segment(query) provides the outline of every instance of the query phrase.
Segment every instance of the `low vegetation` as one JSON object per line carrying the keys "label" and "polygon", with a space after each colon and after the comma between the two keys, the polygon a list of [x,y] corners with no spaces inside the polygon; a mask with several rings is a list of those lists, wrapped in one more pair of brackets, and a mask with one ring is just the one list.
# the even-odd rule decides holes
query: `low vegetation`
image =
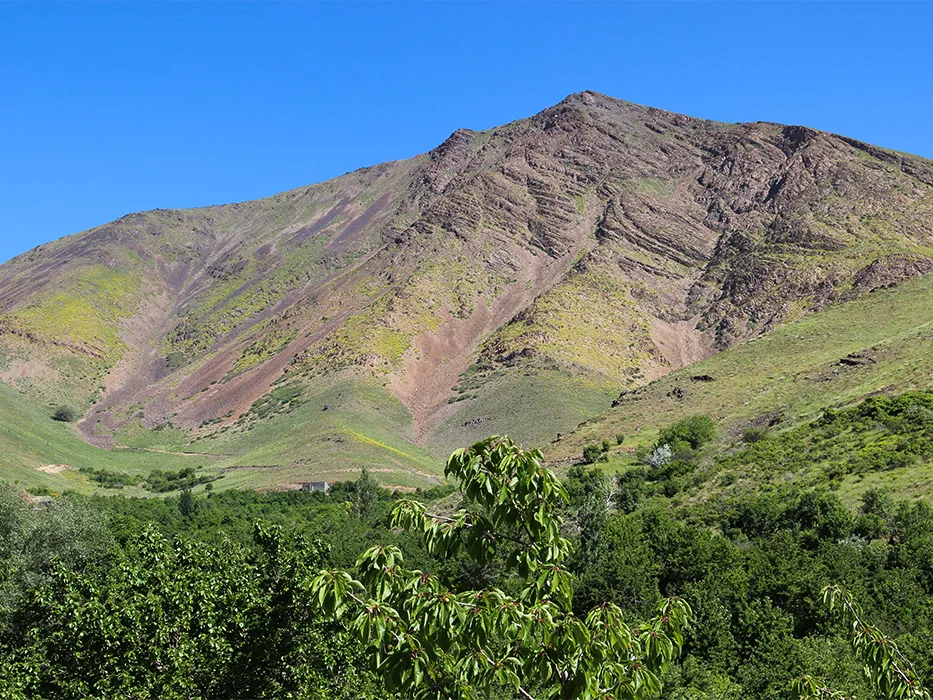
{"label": "low vegetation", "polygon": [[187,467],[176,471],[154,470],[148,473],[145,477],[125,472],[114,472],[102,469],[96,469],[88,467],[80,469],[82,474],[105,489],[121,489],[127,486],[139,486],[153,493],[162,493],[187,490],[203,484],[209,484],[223,476],[218,474],[198,474],[195,468]]}
{"label": "low vegetation", "polygon": [[863,478],[872,473],[891,471],[923,470],[933,455],[933,391],[907,393],[892,397],[871,397],[852,408],[840,410],[828,409],[818,419],[789,431],[772,435],[762,435],[751,441],[745,435],[745,442],[752,442],[747,447],[717,460],[716,468],[726,473],[762,481],[788,475],[799,475],[810,484],[828,484],[837,488],[845,477]]}
{"label": "low vegetation", "polygon": [[276,414],[290,411],[299,406],[306,385],[299,381],[292,381],[274,389],[270,392],[253,403],[248,412],[240,417],[241,421],[261,420]]}
{"label": "low vegetation", "polygon": [[[871,297],[849,302],[775,329],[764,336],[617,397],[611,409],[580,424],[576,431],[553,442],[544,452],[551,462],[573,464],[586,446],[621,433],[627,436],[624,448],[609,451],[607,469],[614,471],[639,467],[639,450],[656,445],[659,429],[694,415],[709,415],[716,423],[717,435],[703,450],[704,470],[719,457],[732,459],[718,472],[720,482],[704,471],[687,498],[706,498],[722,490],[770,488],[769,481],[790,478],[837,488],[848,504],[855,505],[859,493],[872,485],[890,488],[904,497],[933,497],[933,472],[923,458],[879,471],[861,471],[870,459],[898,460],[897,441],[911,439],[879,425],[863,434],[865,444],[849,446],[834,460],[823,459],[848,439],[845,432],[832,444],[820,439],[821,448],[802,446],[806,456],[795,457],[796,448],[786,441],[800,440],[826,412],[842,412],[860,404],[866,397],[888,398],[933,390],[933,354],[928,327],[933,314],[933,278],[926,277],[873,293]],[[780,449],[784,466],[770,469],[764,450]],[[924,412],[923,403],[914,401],[915,411]],[[832,429],[828,425],[818,431],[822,436]]]}
{"label": "low vegetation", "polygon": [[62,405],[56,408],[52,416],[54,420],[62,422],[72,422],[76,420],[78,416],[77,412],[72,406]]}

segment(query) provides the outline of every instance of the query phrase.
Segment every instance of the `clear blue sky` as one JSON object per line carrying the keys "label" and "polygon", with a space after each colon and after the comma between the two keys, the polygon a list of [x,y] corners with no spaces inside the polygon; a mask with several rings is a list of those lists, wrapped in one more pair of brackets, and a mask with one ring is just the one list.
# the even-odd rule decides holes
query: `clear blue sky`
{"label": "clear blue sky", "polygon": [[933,158],[933,4],[687,3],[352,3],[286,4],[117,3],[0,4],[0,262],[45,241],[107,222],[129,212],[160,207],[189,207],[255,198],[318,181],[364,166],[428,151],[460,126],[481,129],[533,114],[573,92],[591,89],[636,102],[726,122],[762,120],[809,125]]}

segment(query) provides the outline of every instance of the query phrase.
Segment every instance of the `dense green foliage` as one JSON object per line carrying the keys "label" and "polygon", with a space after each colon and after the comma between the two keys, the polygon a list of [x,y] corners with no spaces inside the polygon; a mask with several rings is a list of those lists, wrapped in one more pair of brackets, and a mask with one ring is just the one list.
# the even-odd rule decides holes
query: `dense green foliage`
{"label": "dense green foliage", "polygon": [[[875,692],[883,698],[930,700],[932,696],[920,680],[912,664],[904,655],[895,641],[878,628],[863,620],[864,613],[848,591],[837,586],[828,586],[823,589],[823,600],[831,610],[838,607],[843,615],[843,619],[850,624],[849,640],[858,660],[862,665],[866,677]],[[795,682],[795,689],[802,700],[808,700],[823,697],[845,697],[842,693],[829,688],[810,676],[803,676]]]}
{"label": "dense green foliage", "polygon": [[[824,586],[839,582],[849,588],[864,607],[865,619],[872,620],[896,640],[922,679],[933,675],[933,509],[922,503],[894,505],[876,493],[867,494],[860,513],[853,513],[831,492],[802,492],[789,485],[779,493],[735,499],[717,506],[707,505],[676,511],[665,499],[654,497],[628,515],[620,510],[592,514],[583,522],[573,568],[579,579],[574,606],[583,610],[597,600],[616,601],[627,615],[643,615],[659,598],[678,594],[690,602],[696,617],[692,633],[687,636],[682,663],[666,677],[665,696],[673,698],[786,698],[793,678],[804,673],[820,678],[849,697],[880,698],[864,680],[859,665],[848,649],[848,625],[824,608],[819,593]],[[578,504],[618,504],[627,497],[624,478],[608,478],[594,469],[581,469],[570,476],[569,490]],[[859,524],[868,515],[878,518],[879,532],[859,535]]]}
{"label": "dense green foliage", "polygon": [[693,449],[697,449],[710,441],[715,437],[716,431],[714,421],[707,415],[700,414],[683,419],[671,426],[660,430],[657,445],[667,445],[677,446],[683,443]]}
{"label": "dense green foliage", "polygon": [[430,553],[446,557],[463,551],[474,565],[487,566],[499,558],[512,576],[503,578],[511,592],[492,586],[458,591],[437,575],[403,568],[402,550],[392,546],[375,546],[359,558],[360,581],[341,571],[323,571],[313,585],[322,605],[339,619],[347,608],[353,608],[354,623],[387,683],[407,697],[481,699],[506,693],[538,698],[642,698],[660,690],[659,676],[681,648],[690,607],[678,598],[660,602],[655,619],[635,627],[625,621],[618,606],[606,602],[577,617],[572,611],[572,576],[564,566],[572,543],[560,534],[563,522],[558,509],[569,497],[554,475],[541,465],[541,452],[522,450],[506,438],[494,437],[451,455],[445,472],[459,483],[465,507],[447,515],[429,513],[421,503],[403,499],[393,510],[393,525],[416,531],[426,540]]}
{"label": "dense green foliage", "polygon": [[606,451],[602,449],[602,447],[598,445],[587,445],[583,450],[582,455],[584,463],[591,464],[599,461]]}
{"label": "dense green foliage", "polygon": [[[683,447],[658,454],[659,440],[638,467],[610,476],[602,466],[575,466],[560,484],[540,468],[539,455],[504,443],[487,443],[453,455],[448,469],[463,491],[455,495],[449,486],[402,501],[374,485],[370,476],[332,486],[330,493],[225,491],[150,499],[66,496],[33,506],[12,488],[0,487],[0,697],[63,698],[393,697],[393,689],[435,697],[468,697],[464,682],[489,699],[583,693],[600,657],[595,653],[593,609],[612,612],[603,624],[649,619],[671,597],[685,600],[694,613],[677,660],[647,666],[641,693],[660,687],[660,697],[676,700],[813,697],[841,697],[871,700],[897,696],[896,677],[863,672],[887,654],[919,681],[933,679],[933,508],[922,502],[898,501],[879,488],[866,488],[853,509],[832,490],[775,482],[768,491],[685,502],[682,487],[708,469],[709,461],[682,436]],[[851,465],[859,450],[898,434],[920,461],[928,438],[924,398],[874,399],[854,409],[831,413],[797,432],[768,434],[725,460],[789,456],[802,449],[817,455],[827,440]],[[548,623],[527,626],[529,611],[548,608]],[[614,639],[638,654],[639,633]],[[543,641],[550,657],[535,660],[530,649]],[[840,588],[831,610],[820,593]],[[339,620],[330,616],[338,606],[338,592],[347,611]],[[335,573],[314,585],[322,568]]]}
{"label": "dense green foliage", "polygon": [[189,489],[202,484],[207,484],[223,477],[219,475],[198,474],[195,468],[189,467],[177,470],[154,470],[144,477],[139,475],[85,467],[79,471],[93,481],[108,489],[121,489],[125,486],[142,485],[146,490],[156,493],[164,493],[172,491]]}
{"label": "dense green foliage", "polygon": [[350,535],[352,517],[317,497],[292,495],[290,499],[239,495],[249,511],[271,515],[254,525],[238,518],[237,499],[198,500],[192,508],[190,490],[173,502],[114,499],[62,499],[48,508],[31,509],[9,489],[2,488],[0,508],[3,609],[0,630],[0,697],[59,698],[360,698],[380,696],[378,679],[367,671],[358,644],[338,625],[325,618],[308,592],[308,581],[322,565],[335,563],[329,544],[299,531],[313,529],[308,517],[287,530],[272,522],[288,516],[289,504],[323,522],[343,522],[342,536]]}
{"label": "dense green foliage", "polygon": [[17,649],[3,669],[11,689],[30,697],[73,698],[100,697],[148,697],[171,698],[206,697],[285,697],[354,698],[371,683],[353,664],[360,659],[354,644],[339,628],[323,619],[303,585],[312,569],[322,563],[326,552],[313,542],[283,536],[276,528],[256,527],[254,548],[244,550],[231,544],[211,545],[183,540],[172,542],[151,530],[133,539],[108,565],[79,573],[58,566],[51,574],[50,585],[38,591],[18,613],[16,620],[21,633],[13,639]]}
{"label": "dense green foliage", "polygon": [[379,497],[380,488],[377,481],[373,478],[368,469],[364,467],[361,472],[360,478],[355,482],[352,494],[353,499],[352,501],[355,515],[362,520],[368,520],[373,516]]}

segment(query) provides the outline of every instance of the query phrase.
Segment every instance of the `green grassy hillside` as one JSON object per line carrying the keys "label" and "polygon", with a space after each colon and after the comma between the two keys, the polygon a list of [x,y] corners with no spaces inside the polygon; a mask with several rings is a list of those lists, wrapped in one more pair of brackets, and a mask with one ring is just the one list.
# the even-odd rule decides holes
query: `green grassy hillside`
{"label": "green grassy hillside", "polygon": [[556,370],[510,371],[499,369],[481,371],[474,368],[463,374],[451,400],[457,410],[432,433],[429,446],[439,457],[458,447],[471,444],[493,434],[508,434],[517,442],[530,446],[544,445],[562,431],[600,412],[615,395],[606,380],[599,381],[582,374]]}
{"label": "green grassy hillside", "polygon": [[101,449],[88,445],[76,435],[68,424],[52,420],[52,411],[37,407],[23,395],[0,384],[0,478],[37,493],[48,491],[114,492],[96,483],[89,469],[117,478],[128,475],[119,494],[153,495],[139,484],[129,483],[149,476],[157,470],[174,472],[191,467],[199,477],[214,478],[212,489],[296,487],[302,480],[353,480],[365,464],[385,487],[402,489],[428,486],[441,482],[442,462],[404,439],[408,418],[405,408],[381,386],[337,379],[302,394],[288,410],[280,410],[252,420],[248,430],[244,422],[193,443],[187,432],[172,428],[145,430],[137,422],[119,433],[117,449]]}
{"label": "green grassy hillside", "polygon": [[[616,407],[582,424],[574,433],[552,443],[546,453],[555,464],[569,464],[579,459],[584,446],[624,435],[623,445],[611,447],[607,469],[626,469],[636,464],[636,448],[654,444],[659,429],[690,415],[707,414],[717,421],[719,436],[707,450],[706,463],[716,462],[715,456],[740,449],[747,428],[764,428],[776,436],[819,418],[826,408],[850,407],[867,396],[933,388],[933,278],[927,277],[876,292],[778,328],[763,337],[673,373],[653,383],[619,396]],[[928,462],[866,474],[845,474],[836,485],[846,495],[875,485],[886,486],[907,497],[933,496],[933,468]],[[741,482],[751,488],[762,487],[755,464],[733,459],[728,463],[729,476],[723,481],[716,468],[708,467],[707,479],[685,497],[700,497]],[[813,470],[827,466],[814,456]]]}
{"label": "green grassy hillside", "polygon": [[410,428],[410,419],[404,406],[379,384],[359,381],[348,376],[335,376],[302,389],[292,408],[257,418],[253,424],[237,423],[191,445],[191,449],[236,456],[223,458],[218,466],[228,469],[223,481],[224,487],[268,488],[310,480],[354,480],[364,464],[384,486],[410,488],[439,483],[443,463],[404,438]]}
{"label": "green grassy hillside", "polygon": [[[116,435],[122,449],[102,450],[87,445],[65,424],[51,420],[51,409],[39,408],[10,387],[0,386],[0,463],[5,479],[31,487],[88,491],[96,486],[77,470],[91,468],[143,476],[155,470],[202,469],[200,473],[223,476],[213,488],[272,488],[311,479],[351,479],[365,463],[384,484],[395,487],[425,486],[438,479],[444,451],[492,433],[508,433],[529,444],[544,441],[573,419],[584,420],[577,431],[551,443],[547,456],[559,465],[578,460],[585,445],[625,435],[624,444],[611,448],[608,470],[635,465],[635,449],[654,443],[658,429],[691,414],[707,413],[718,422],[719,435],[709,454],[736,451],[747,428],[769,426],[769,433],[779,435],[818,418],[825,409],[849,406],[872,394],[933,388],[933,277],[911,281],[823,311],[619,397],[619,405],[595,419],[585,420],[612,398],[605,386],[565,372],[497,372],[478,379],[466,373],[455,391],[459,411],[436,430],[426,451],[404,438],[411,421],[403,405],[380,385],[345,374],[303,387],[293,405],[280,409],[261,399],[243,419],[194,441],[187,432],[173,429],[147,430],[134,423]],[[909,497],[933,494],[933,470],[917,464],[868,474],[846,474],[837,485],[844,494],[860,492],[871,485],[888,486]],[[721,490],[761,486],[753,473],[733,458],[727,467],[709,471],[707,480],[686,497],[697,497]],[[147,494],[135,485],[124,492]]]}
{"label": "green grassy hillside", "polygon": [[[799,462],[763,468],[761,455],[783,455],[774,445],[797,445],[803,431],[829,408],[839,409],[856,404],[867,396],[933,388],[933,278],[922,278],[834,307],[778,329],[765,336],[622,395],[616,407],[594,419],[584,420],[611,398],[605,387],[565,372],[494,373],[479,380],[466,373],[455,391],[463,407],[435,431],[428,452],[403,437],[411,429],[407,410],[382,386],[347,373],[308,385],[282,385],[229,426],[206,426],[206,436],[193,441],[186,431],[174,429],[147,430],[132,423],[117,435],[121,448],[105,451],[85,444],[65,424],[51,420],[51,410],[37,407],[10,387],[0,386],[0,464],[4,478],[34,489],[90,491],[98,487],[81,468],[144,477],[156,470],[195,469],[199,475],[222,476],[212,488],[273,488],[313,479],[353,479],[363,463],[370,467],[382,484],[410,489],[439,481],[443,452],[491,433],[509,433],[531,444],[575,418],[584,419],[578,430],[551,443],[547,456],[558,465],[578,460],[584,445],[612,441],[607,470],[627,469],[637,465],[636,448],[654,443],[659,429],[687,416],[705,412],[717,421],[719,435],[703,456],[704,467],[692,478],[684,499],[706,498],[717,493],[764,488],[778,480],[797,479],[813,484],[830,483],[851,499],[871,486],[883,486],[910,498],[933,496],[933,469],[926,458],[886,469],[839,471],[824,451],[807,452],[812,465]],[[899,436],[861,425],[850,442],[833,447],[837,458]],[[742,439],[749,427],[769,437],[748,449]],[[122,491],[146,496],[150,493],[137,484]],[[621,446],[614,446],[617,434],[626,436]]]}
{"label": "green grassy hillside", "polygon": [[[55,492],[70,490],[89,492],[95,489],[95,485],[80,469],[102,469],[111,472],[144,476],[156,469],[173,470],[202,467],[209,472],[217,460],[203,455],[171,454],[140,449],[102,450],[89,445],[74,434],[68,424],[55,421],[51,418],[52,411],[39,408],[20,393],[0,383],[0,476],[6,481],[19,484],[24,488],[38,492],[44,490]],[[141,488],[128,488],[124,493],[145,494]]]}

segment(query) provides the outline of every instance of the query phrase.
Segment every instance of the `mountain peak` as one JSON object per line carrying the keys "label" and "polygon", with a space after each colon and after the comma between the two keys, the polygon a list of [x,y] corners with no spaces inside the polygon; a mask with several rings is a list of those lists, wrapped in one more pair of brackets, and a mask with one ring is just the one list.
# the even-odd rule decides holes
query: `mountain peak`
{"label": "mountain peak", "polygon": [[554,106],[559,107],[575,106],[616,110],[625,110],[641,112],[647,112],[651,111],[660,112],[665,112],[659,109],[624,100],[591,90],[585,90],[580,92],[570,94]]}
{"label": "mountain peak", "polygon": [[[637,105],[588,90],[571,95],[533,117],[482,132],[460,128],[425,156],[362,169],[333,180],[245,204],[135,215],[53,243],[0,267],[0,378],[42,405],[68,403],[85,412],[79,431],[95,445],[124,444],[157,427],[173,427],[211,453],[234,454],[297,473],[314,461],[316,472],[347,443],[416,474],[423,447],[442,452],[494,432],[537,444],[578,424],[582,412],[597,410],[621,389],[629,389],[825,306],[933,270],[933,170],[928,162],[801,128],[762,123],[727,125]],[[266,451],[257,428],[291,411],[303,417],[274,423],[282,450]],[[357,430],[369,420],[376,438]]]}

